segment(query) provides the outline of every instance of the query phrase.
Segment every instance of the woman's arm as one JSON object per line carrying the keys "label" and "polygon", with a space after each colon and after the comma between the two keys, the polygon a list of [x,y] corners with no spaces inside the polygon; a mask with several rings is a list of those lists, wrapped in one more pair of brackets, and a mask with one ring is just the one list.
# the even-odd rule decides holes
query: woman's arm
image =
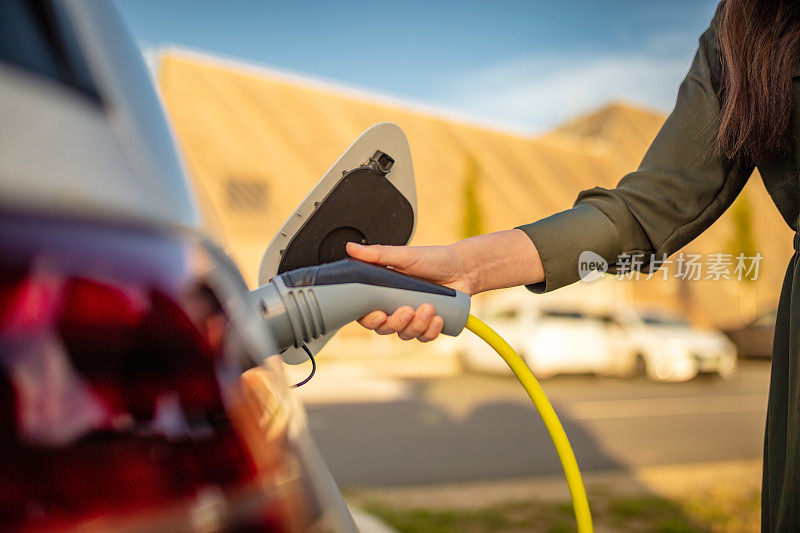
{"label": "woman's arm", "polygon": [[[690,70],[680,86],[675,107],[647,152],[638,170],[624,177],[615,189],[595,188],[581,193],[573,208],[511,231],[468,239],[447,247],[420,248],[398,247],[387,253],[397,255],[387,260],[386,251],[371,256],[373,247],[347,249],[355,257],[383,264],[399,259],[395,266],[409,273],[418,268],[417,275],[474,292],[524,283],[535,292],[547,292],[579,280],[578,260],[582,251],[592,251],[607,260],[612,273],[620,256],[638,254],[645,260],[673,253],[692,240],[708,227],[729,207],[752,173],[753,164],[727,159],[714,150],[720,115],[718,92],[721,67],[715,32],[717,17],[700,38],[699,46]],[[362,324],[381,333],[401,332],[401,337],[429,340],[442,329],[430,306],[424,306],[415,313],[408,309],[390,316],[372,314],[363,318]],[[525,235],[529,238],[529,244],[518,238]]]}
{"label": "woman's arm", "polygon": [[582,251],[589,250],[603,257],[609,263],[609,272],[615,272],[619,258],[637,256],[645,262],[639,269],[647,269],[650,258],[660,259],[677,251],[699,235],[723,214],[743,188],[754,168],[751,162],[730,159],[718,153],[716,141],[720,120],[719,92],[722,64],[716,32],[720,10],[702,36],[692,64],[678,91],[675,107],[647,151],[638,169],[624,177],[614,189],[595,188],[581,192],[573,208],[521,227],[537,245],[545,271],[545,282],[528,287],[535,292],[547,292],[579,280],[578,259]]}
{"label": "woman's arm", "polygon": [[[471,295],[489,290],[538,283],[544,281],[544,269],[536,247],[531,239],[521,230],[513,229],[465,239],[449,246],[365,246],[348,242],[347,251],[354,258],[395,268],[399,271],[457,289]],[[381,334],[397,333],[405,340],[416,338],[424,342],[432,340],[442,331],[442,319],[436,315],[432,306],[427,304],[415,310],[410,307],[402,307],[390,316],[378,311],[368,314],[359,321],[364,326]]]}

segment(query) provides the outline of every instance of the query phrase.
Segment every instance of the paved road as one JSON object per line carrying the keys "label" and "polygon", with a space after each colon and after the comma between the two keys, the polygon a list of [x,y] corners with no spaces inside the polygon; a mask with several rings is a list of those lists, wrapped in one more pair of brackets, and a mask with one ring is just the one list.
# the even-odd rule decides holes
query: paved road
{"label": "paved road", "polygon": [[[463,375],[431,378],[377,380],[367,385],[362,377],[332,379],[330,384],[346,392],[337,401],[310,398],[307,407],[311,429],[332,473],[342,487],[399,486],[560,474],[560,465],[543,425],[520,387],[511,377]],[[559,414],[583,470],[601,470],[652,465],[756,458],[761,456],[769,367],[768,363],[752,362],[744,363],[732,381],[703,376],[682,384],[654,384],[639,378],[630,380],[587,376],[558,377],[542,383]],[[359,396],[355,383],[374,388]]]}

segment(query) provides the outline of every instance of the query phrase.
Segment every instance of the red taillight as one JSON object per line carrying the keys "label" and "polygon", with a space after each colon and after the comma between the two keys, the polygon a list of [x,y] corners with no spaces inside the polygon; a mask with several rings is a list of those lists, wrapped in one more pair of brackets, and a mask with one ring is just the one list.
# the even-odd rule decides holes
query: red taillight
{"label": "red taillight", "polygon": [[0,290],[0,494],[0,529],[32,530],[94,526],[98,529],[153,526],[149,521],[185,530],[198,521],[196,509],[207,503],[209,493],[215,495],[219,525],[237,528],[292,530],[303,525],[303,491],[290,483],[298,478],[285,438],[276,438],[263,428],[268,413],[251,411],[240,380],[241,342],[230,343],[228,317],[205,278],[191,263],[190,244],[174,236],[128,228],[110,228],[62,222],[0,217]]}

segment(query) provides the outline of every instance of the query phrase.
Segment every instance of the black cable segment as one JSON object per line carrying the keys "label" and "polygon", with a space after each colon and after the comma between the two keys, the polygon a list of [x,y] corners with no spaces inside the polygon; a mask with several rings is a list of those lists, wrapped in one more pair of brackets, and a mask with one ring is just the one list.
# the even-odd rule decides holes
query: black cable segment
{"label": "black cable segment", "polygon": [[315,358],[307,347],[306,345],[300,346],[307,354],[312,364],[312,368],[310,374],[303,380],[291,386],[290,388],[297,388],[307,383],[311,380],[314,375],[316,371],[316,365]]}

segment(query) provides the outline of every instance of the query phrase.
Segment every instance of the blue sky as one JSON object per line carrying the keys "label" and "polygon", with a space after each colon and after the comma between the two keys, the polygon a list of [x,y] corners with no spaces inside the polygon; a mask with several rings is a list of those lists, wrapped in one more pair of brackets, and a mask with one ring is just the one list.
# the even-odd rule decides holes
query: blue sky
{"label": "blue sky", "polygon": [[672,107],[679,83],[688,68],[699,36],[712,17],[717,0],[430,1],[387,2],[345,1],[338,2],[306,1],[273,2],[250,0],[114,0],[135,38],[145,48],[174,44],[272,66],[440,108],[522,130],[537,132],[609,101],[623,99],[666,112]]}

